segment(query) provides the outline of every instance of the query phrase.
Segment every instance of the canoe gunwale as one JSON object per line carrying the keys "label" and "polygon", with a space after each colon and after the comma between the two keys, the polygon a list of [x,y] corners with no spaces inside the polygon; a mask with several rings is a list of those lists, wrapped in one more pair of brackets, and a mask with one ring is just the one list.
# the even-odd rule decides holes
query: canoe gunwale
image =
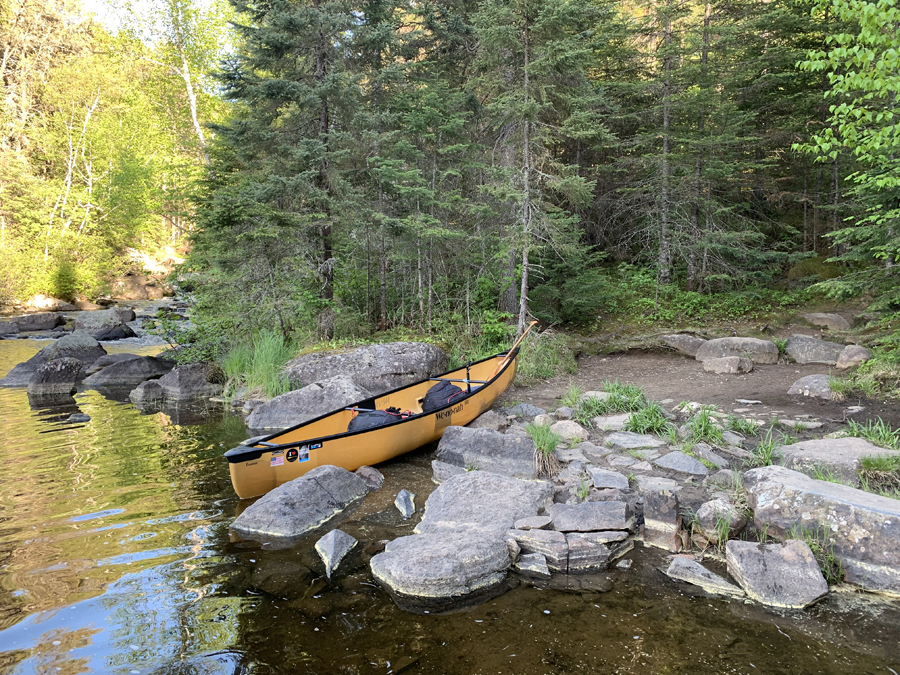
{"label": "canoe gunwale", "polygon": [[[256,459],[266,452],[279,451],[304,445],[345,438],[367,433],[385,427],[377,427],[373,429],[365,429],[288,442],[283,444],[275,444],[260,448],[249,446],[239,446],[228,451],[224,455],[229,463],[240,463]],[[392,428],[405,423],[420,421],[428,416],[435,415],[464,401],[478,393],[482,393],[499,379],[517,359],[519,351],[518,346],[513,350],[499,353],[468,365],[475,365],[503,357],[510,356],[501,370],[479,387],[466,393],[466,395],[431,411],[412,415],[387,425]],[[370,403],[374,406],[375,399],[399,392],[431,380],[436,380],[461,369],[455,368],[439,375],[421,380],[368,398],[353,404],[330,411],[320,416],[260,438],[254,444],[262,443],[291,432],[340,412]]]}

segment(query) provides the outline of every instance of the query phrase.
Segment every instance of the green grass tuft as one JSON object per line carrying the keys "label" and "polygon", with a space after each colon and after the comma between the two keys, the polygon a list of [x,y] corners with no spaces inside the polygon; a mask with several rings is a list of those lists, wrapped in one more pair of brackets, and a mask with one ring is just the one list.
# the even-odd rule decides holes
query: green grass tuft
{"label": "green grass tuft", "polygon": [[864,424],[859,423],[852,419],[847,422],[847,432],[849,435],[865,439],[876,445],[890,449],[896,450],[900,449],[900,430],[892,428],[879,417],[877,421],[869,420]]}
{"label": "green grass tuft", "polygon": [[295,355],[295,349],[280,333],[270,330],[263,330],[252,339],[250,344],[245,343],[232,346],[223,359],[221,364],[229,383],[227,390],[233,393],[238,389],[244,387],[257,394],[261,394],[267,397],[274,397],[291,390],[290,384],[284,370],[284,365]]}
{"label": "green grass tuft", "polygon": [[833,545],[827,538],[827,532],[819,528],[812,530],[796,526],[791,530],[790,538],[803,541],[808,545],[816,560],[829,586],[841,583],[844,577],[844,572],[841,564],[834,552]]}
{"label": "green grass tuft", "polygon": [[772,465],[779,458],[778,447],[784,444],[775,438],[773,433],[774,429],[770,426],[766,434],[760,441],[754,449],[750,450],[754,458],[748,462],[753,466],[759,467]]}
{"label": "green grass tuft", "polygon": [[659,404],[652,403],[635,412],[634,411],[624,425],[624,430],[644,434],[649,433],[656,434],[661,436],[667,434],[670,424]]}
{"label": "green grass tuft", "polygon": [[710,408],[703,406],[687,423],[688,430],[690,434],[689,441],[692,444],[703,442],[714,444],[722,444],[722,430],[717,424]]}
{"label": "green grass tuft", "polygon": [[752,420],[738,417],[734,415],[729,415],[727,419],[726,426],[729,430],[739,433],[745,436],[756,436],[760,427]]}
{"label": "green grass tuft", "polygon": [[555,452],[556,448],[563,440],[562,436],[551,430],[549,426],[541,425],[531,422],[525,425],[525,430],[531,438],[535,444],[535,453],[534,458],[535,470],[538,477],[551,477],[560,471],[560,464]]}

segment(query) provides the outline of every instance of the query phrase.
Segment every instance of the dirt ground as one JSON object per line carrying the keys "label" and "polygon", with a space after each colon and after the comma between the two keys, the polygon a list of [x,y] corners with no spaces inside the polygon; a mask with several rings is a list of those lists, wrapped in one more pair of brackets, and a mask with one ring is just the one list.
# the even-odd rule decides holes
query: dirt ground
{"label": "dirt ground", "polygon": [[[838,429],[849,416],[860,422],[880,417],[895,427],[900,426],[900,407],[894,402],[881,402],[854,398],[839,402],[827,402],[805,397],[790,397],[786,392],[797,379],[812,374],[836,374],[830,366],[793,364],[757,365],[751,373],[736,375],[718,375],[705,372],[699,361],[676,354],[632,350],[626,353],[604,356],[586,356],[579,359],[577,373],[558,377],[531,387],[514,387],[507,391],[500,401],[502,406],[517,402],[528,402],[552,412],[561,405],[559,400],[573,384],[582,391],[600,390],[607,379],[640,386],[650,400],[694,401],[703,404],[715,404],[724,412],[732,413],[737,408],[759,417],[792,418],[806,416],[825,423],[824,433]],[[760,404],[750,405],[738,403],[737,399],[759,400]],[[851,406],[864,406],[863,412],[847,412]]]}

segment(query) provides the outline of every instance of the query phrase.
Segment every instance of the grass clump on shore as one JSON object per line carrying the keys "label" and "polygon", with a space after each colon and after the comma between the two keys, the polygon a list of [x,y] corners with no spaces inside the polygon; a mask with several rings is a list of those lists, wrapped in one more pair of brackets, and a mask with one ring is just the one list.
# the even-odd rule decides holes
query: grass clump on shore
{"label": "grass clump on shore", "polygon": [[632,413],[623,428],[627,431],[644,434],[649,433],[659,435],[666,435],[670,426],[669,421],[665,415],[663,410],[658,403],[650,403],[641,409]]}
{"label": "grass clump on shore", "polygon": [[770,466],[779,458],[778,447],[783,444],[783,438],[776,440],[773,433],[774,427],[770,426],[766,434],[760,441],[755,448],[749,450],[754,457],[747,462],[752,466],[757,467]]}
{"label": "grass clump on shore", "polygon": [[863,490],[894,499],[900,499],[900,455],[884,455],[867,456],[860,458],[859,467],[857,471],[860,481],[860,485]]}
{"label": "grass clump on shore", "polygon": [[828,542],[826,534],[819,528],[813,530],[795,526],[791,531],[789,538],[803,541],[808,545],[816,560],[829,586],[841,583],[844,578],[844,571],[840,562],[834,553],[833,544]]}
{"label": "grass clump on shore", "polygon": [[222,360],[221,365],[228,379],[227,391],[234,393],[240,388],[244,388],[267,397],[274,397],[291,390],[290,384],[284,370],[284,366],[295,354],[294,346],[279,333],[271,330],[262,330],[249,343],[242,343],[232,346]]}
{"label": "grass clump on shore", "polygon": [[760,428],[761,427],[752,420],[738,417],[734,415],[729,415],[726,424],[728,430],[736,432],[746,436],[756,436]]}
{"label": "grass clump on shore", "polygon": [[723,440],[722,436],[723,431],[716,421],[711,408],[704,406],[687,422],[689,437],[689,442],[692,444],[703,442],[714,444],[721,444]]}
{"label": "grass clump on shore", "polygon": [[900,449],[900,430],[892,428],[879,417],[877,421],[869,420],[864,424],[859,423],[852,419],[847,421],[847,431],[848,435],[865,439],[876,445],[886,448],[896,450]]}
{"label": "grass clump on shore", "polygon": [[627,412],[636,413],[646,408],[650,405],[640,387],[615,381],[605,381],[600,389],[608,395],[602,398],[590,396],[577,399],[577,404],[573,418],[583,426],[593,428],[593,417]]}
{"label": "grass clump on shore", "polygon": [[562,436],[551,430],[549,426],[541,425],[531,422],[525,425],[525,430],[531,438],[535,444],[534,462],[535,472],[538,477],[551,477],[557,474],[561,467],[555,452],[556,448],[563,440]]}

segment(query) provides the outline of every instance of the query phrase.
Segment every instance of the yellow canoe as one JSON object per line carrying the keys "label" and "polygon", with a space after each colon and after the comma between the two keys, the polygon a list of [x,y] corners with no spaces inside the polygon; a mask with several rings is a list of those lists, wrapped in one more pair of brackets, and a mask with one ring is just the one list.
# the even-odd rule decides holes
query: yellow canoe
{"label": "yellow canoe", "polygon": [[[491,407],[514,379],[519,349],[515,348],[469,365],[368,399],[262,438],[249,446],[239,446],[226,452],[233,487],[240,498],[249,498],[261,495],[322,465],[335,465],[352,471],[364,465],[372,465],[388,460],[439,439],[447,427],[466,425]],[[412,412],[410,416],[388,425],[354,432],[346,431],[351,420],[359,410],[383,410],[390,407]],[[426,392],[439,380],[450,380],[466,392],[465,396],[428,413],[422,413],[421,403]]]}

